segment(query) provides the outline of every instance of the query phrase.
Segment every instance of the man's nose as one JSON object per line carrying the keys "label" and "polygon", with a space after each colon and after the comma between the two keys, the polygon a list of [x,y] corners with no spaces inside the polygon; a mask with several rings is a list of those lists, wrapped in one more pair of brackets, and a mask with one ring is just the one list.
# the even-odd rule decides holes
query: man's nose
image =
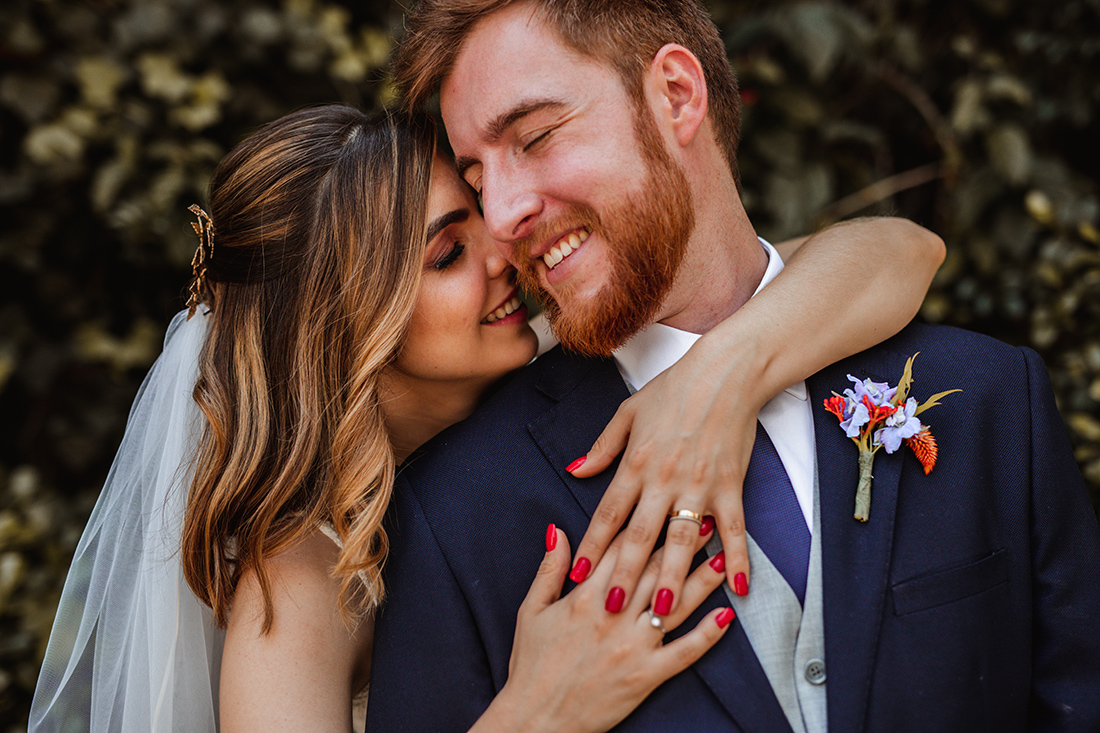
{"label": "man's nose", "polygon": [[[526,238],[533,232],[537,219],[542,210],[542,197],[517,175],[500,174],[491,177],[483,177],[482,199],[483,213],[487,228],[493,238],[502,245],[501,249],[510,255],[511,244],[515,241]],[[521,257],[525,253],[516,253]]]}

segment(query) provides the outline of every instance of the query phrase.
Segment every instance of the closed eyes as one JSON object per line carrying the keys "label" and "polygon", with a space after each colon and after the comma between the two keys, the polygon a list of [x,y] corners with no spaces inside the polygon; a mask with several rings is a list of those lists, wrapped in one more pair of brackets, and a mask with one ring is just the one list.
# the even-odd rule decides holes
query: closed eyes
{"label": "closed eyes", "polygon": [[551,134],[552,130],[547,130],[527,143],[522,148],[523,152],[528,152],[535,146],[547,138]]}
{"label": "closed eyes", "polygon": [[433,264],[434,269],[442,271],[446,269],[453,264],[461,255],[465,249],[465,245],[455,242],[447,253]]}

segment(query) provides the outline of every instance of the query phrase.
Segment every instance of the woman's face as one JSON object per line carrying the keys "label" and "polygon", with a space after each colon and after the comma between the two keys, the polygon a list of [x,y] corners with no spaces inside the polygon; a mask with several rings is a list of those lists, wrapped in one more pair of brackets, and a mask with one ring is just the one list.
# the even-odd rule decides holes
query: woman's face
{"label": "woman's face", "polygon": [[439,155],[434,159],[428,209],[428,239],[420,290],[405,345],[394,366],[395,375],[408,389],[426,385],[435,392],[442,382],[445,389],[473,389],[479,392],[505,374],[526,364],[535,354],[538,339],[527,323],[527,309],[520,300],[514,270],[504,259],[485,228],[471,188],[460,180],[451,162]]}

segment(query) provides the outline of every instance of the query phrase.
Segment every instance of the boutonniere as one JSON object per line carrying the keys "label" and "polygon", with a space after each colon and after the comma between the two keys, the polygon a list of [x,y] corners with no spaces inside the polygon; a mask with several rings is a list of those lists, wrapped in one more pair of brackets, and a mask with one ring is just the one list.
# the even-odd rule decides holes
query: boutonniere
{"label": "boutonniere", "polygon": [[937,393],[921,404],[909,395],[912,379],[912,366],[917,353],[908,359],[902,376],[896,387],[866,379],[860,380],[848,374],[854,388],[845,389],[843,395],[833,392],[834,396],[825,400],[825,408],[839,418],[841,428],[856,444],[859,451],[859,481],[857,487],[854,518],[862,522],[867,521],[869,515],[874,454],[882,447],[891,455],[904,443],[912,449],[927,475],[934,467],[938,453],[937,444],[928,427],[916,417],[939,403],[939,399],[962,390],[954,389]]}

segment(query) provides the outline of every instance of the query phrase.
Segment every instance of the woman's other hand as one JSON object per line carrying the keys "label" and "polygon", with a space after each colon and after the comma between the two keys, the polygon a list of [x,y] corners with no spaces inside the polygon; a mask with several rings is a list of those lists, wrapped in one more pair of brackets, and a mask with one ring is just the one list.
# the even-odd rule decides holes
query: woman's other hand
{"label": "woman's other hand", "polygon": [[[570,550],[565,533],[551,525],[546,535],[547,551],[531,588],[519,610],[507,684],[472,730],[577,731],[603,731],[620,722],[663,682],[689,667],[720,639],[735,616],[732,609],[724,606],[707,614],[695,628],[673,641],[664,644],[664,634],[677,628],[720,585],[724,576],[721,554],[702,564],[687,577],[677,609],[654,624],[648,609],[648,597],[657,581],[662,551],[653,554],[639,580],[637,594],[614,614],[606,610],[611,571],[623,540],[616,540],[586,580],[561,599],[561,589],[570,567]],[[697,536],[693,550],[698,551],[710,536]]]}

